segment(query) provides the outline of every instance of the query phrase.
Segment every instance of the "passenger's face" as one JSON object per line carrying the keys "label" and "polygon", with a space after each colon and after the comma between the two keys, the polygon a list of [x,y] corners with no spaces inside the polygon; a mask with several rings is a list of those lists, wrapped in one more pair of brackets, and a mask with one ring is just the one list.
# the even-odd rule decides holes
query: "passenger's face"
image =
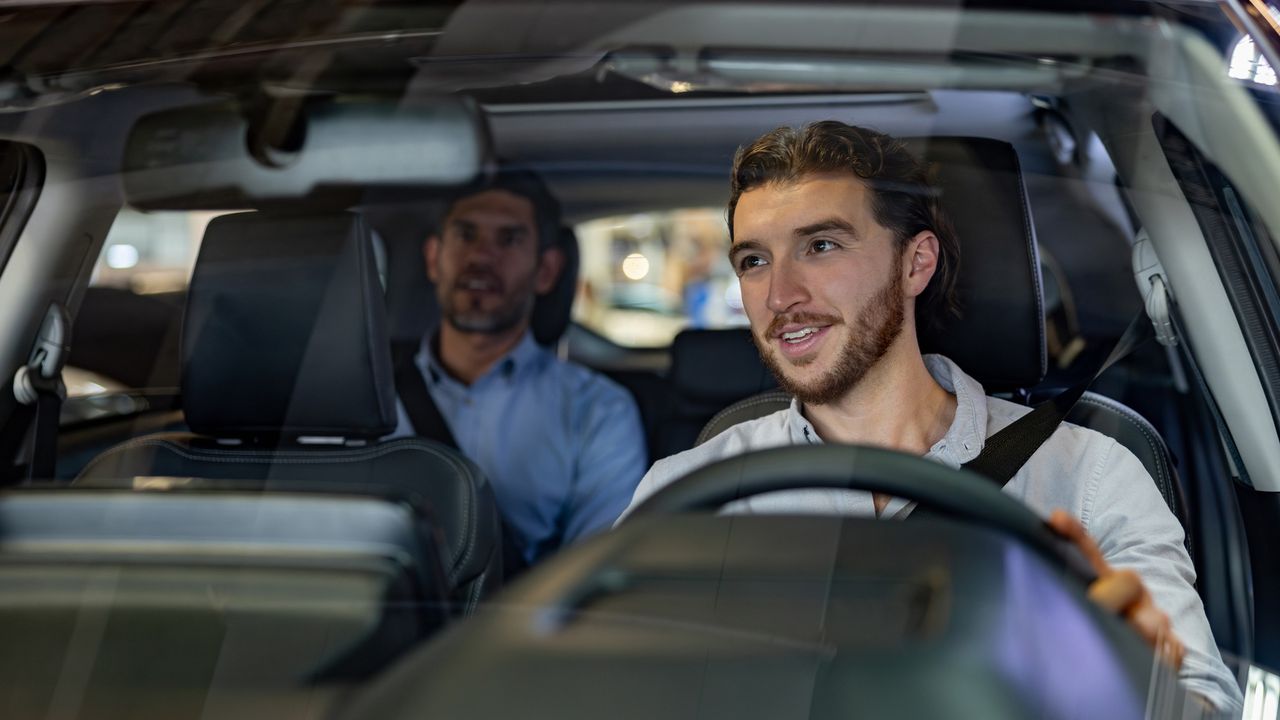
{"label": "passenger's face", "polygon": [[876,223],[870,209],[869,192],[860,180],[846,175],[811,175],[794,184],[764,186],[742,194],[734,215],[735,237],[730,259],[740,278],[743,301],[755,341],[763,358],[785,389],[809,405],[829,403],[844,397],[888,351],[903,330],[906,313],[903,257],[893,233]]}
{"label": "passenger's face", "polygon": [[554,283],[558,268],[550,257],[552,252],[539,252],[535,208],[530,200],[503,190],[489,190],[461,199],[455,203],[442,224],[440,235],[429,238],[425,247],[428,275],[435,282],[443,318],[457,330],[473,333],[499,333],[524,326],[529,320],[536,294],[547,292]]}

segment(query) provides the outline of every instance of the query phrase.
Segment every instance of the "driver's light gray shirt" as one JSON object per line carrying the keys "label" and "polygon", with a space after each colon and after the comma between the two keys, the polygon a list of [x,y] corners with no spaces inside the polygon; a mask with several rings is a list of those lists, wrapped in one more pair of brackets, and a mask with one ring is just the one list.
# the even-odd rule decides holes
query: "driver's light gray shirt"
{"label": "driver's light gray shirt", "polygon": [[[1003,488],[1043,517],[1061,507],[1079,518],[1111,564],[1138,572],[1188,650],[1179,676],[1186,687],[1214,703],[1220,709],[1240,713],[1242,700],[1236,681],[1223,663],[1214,642],[1200,598],[1194,589],[1195,571],[1183,544],[1184,532],[1140,461],[1115,440],[1088,429],[1064,423]],[[788,409],[734,426],[698,447],[658,461],[641,480],[626,513],[659,488],[706,464],[742,453],[793,444],[822,442],[794,400]],[[925,355],[926,366],[937,382],[956,396],[957,406],[952,426],[924,457],[955,468],[977,457],[989,437],[1029,411],[1025,406],[986,396],[982,386],[942,355]],[[739,513],[813,513],[875,516],[871,493],[816,489],[779,492],[741,500],[725,508]],[[884,517],[901,518],[909,514],[914,505],[894,497],[885,508]]]}

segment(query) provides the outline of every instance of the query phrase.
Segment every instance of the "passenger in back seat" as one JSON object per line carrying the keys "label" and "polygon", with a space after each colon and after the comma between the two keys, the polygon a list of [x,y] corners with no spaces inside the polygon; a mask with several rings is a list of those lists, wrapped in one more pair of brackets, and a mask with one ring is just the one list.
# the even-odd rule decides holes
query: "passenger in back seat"
{"label": "passenger in back seat", "polygon": [[[789,409],[735,425],[696,448],[659,461],[641,481],[632,506],[674,480],[715,460],[780,445],[838,442],[888,447],[958,467],[978,457],[988,437],[1027,412],[1028,408],[987,396],[982,386],[947,357],[921,354],[916,325],[954,312],[954,286],[960,246],[920,163],[893,137],[836,122],[821,122],[801,129],[779,128],[737,152],[728,211],[731,262],[740,278],[743,302],[760,355],[793,399]],[[1138,459],[1112,439],[1085,428],[1062,425],[1004,487],[1079,546],[1099,574],[1089,596],[1124,617],[1179,673],[1185,686],[1220,711],[1238,713],[1242,697],[1219,655],[1194,584],[1195,572],[1183,543],[1183,531]],[[899,498],[829,490],[793,490],[750,498],[729,506],[734,512],[821,513],[905,517],[915,506]]]}
{"label": "passenger in back seat", "polygon": [[[532,563],[562,545],[609,526],[627,504],[647,464],[644,433],[633,398],[623,388],[592,370],[561,360],[533,339],[530,323],[536,297],[553,289],[565,259],[555,241],[560,230],[559,207],[539,177],[531,173],[505,170],[490,184],[454,196],[438,230],[424,242],[425,262],[443,313],[437,334],[424,340],[415,360],[435,404],[461,450],[489,476],[508,528],[514,532],[525,561]],[[396,435],[413,435],[415,427],[401,397]]]}

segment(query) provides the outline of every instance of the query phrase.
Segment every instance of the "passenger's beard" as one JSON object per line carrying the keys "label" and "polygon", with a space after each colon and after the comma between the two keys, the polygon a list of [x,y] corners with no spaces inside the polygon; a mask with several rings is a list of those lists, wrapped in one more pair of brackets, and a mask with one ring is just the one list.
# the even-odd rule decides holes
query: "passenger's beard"
{"label": "passenger's beard", "polygon": [[[787,375],[788,370],[797,366],[788,364],[777,356],[778,351],[774,345],[772,328],[766,330],[763,338],[757,333],[752,333],[763,361],[778,381],[782,389],[805,404],[820,405],[832,403],[846,396],[886,354],[904,328],[905,316],[900,262],[896,262],[885,287],[874,295],[855,321],[835,363],[825,374],[815,380],[803,382]],[[780,327],[787,322],[809,322],[815,319],[801,315],[777,317],[771,325]]]}
{"label": "passenger's beard", "polygon": [[[456,292],[452,286],[440,295],[442,317],[453,327],[462,333],[500,334],[518,326],[530,316],[536,298],[533,289],[533,279],[532,274],[527,282],[521,282],[518,287],[504,288],[501,302],[494,307],[486,308],[479,302],[472,303],[465,300],[465,294]],[[461,276],[455,282],[455,286],[461,280]]]}

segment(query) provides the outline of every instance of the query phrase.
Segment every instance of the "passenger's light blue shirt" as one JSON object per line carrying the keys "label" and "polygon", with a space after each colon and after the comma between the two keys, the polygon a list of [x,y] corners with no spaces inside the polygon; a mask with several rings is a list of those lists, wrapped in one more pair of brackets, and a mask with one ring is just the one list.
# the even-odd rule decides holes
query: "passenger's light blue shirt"
{"label": "passenger's light blue shirt", "polygon": [[[527,333],[518,345],[469,387],[445,372],[425,341],[415,360],[437,405],[463,453],[482,469],[491,482],[507,526],[516,533],[526,559],[532,562],[560,546],[610,526],[627,505],[647,465],[645,437],[635,403],[625,389],[592,370],[558,359]],[[393,437],[415,434],[402,403],[397,402],[398,425]]]}

